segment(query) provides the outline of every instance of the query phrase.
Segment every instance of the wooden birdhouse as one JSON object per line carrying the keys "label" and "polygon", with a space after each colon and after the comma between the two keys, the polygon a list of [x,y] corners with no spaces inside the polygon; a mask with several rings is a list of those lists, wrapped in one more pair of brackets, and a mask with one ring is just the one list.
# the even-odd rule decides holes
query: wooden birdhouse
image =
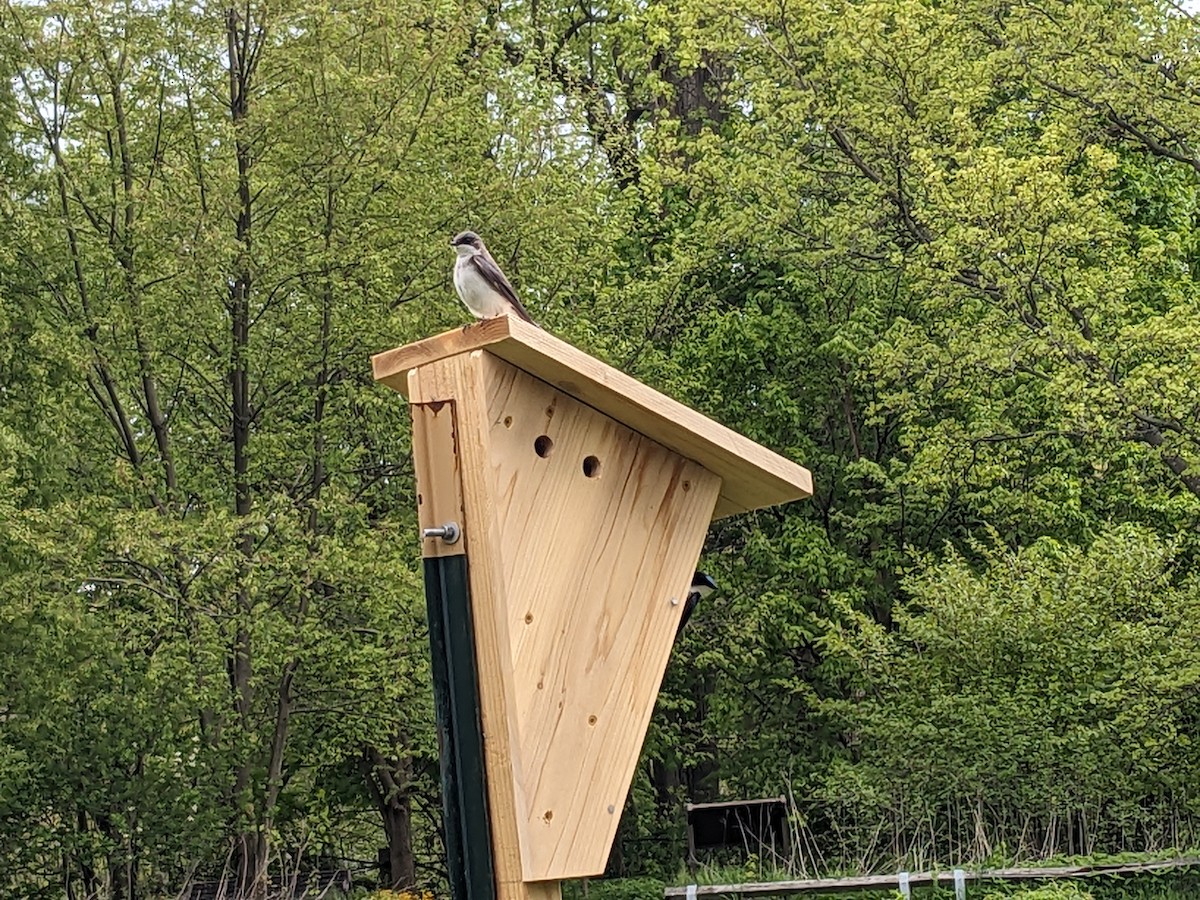
{"label": "wooden birdhouse", "polygon": [[424,551],[447,815],[447,838],[455,899],[557,897],[559,880],[603,872],[710,520],[812,495],[811,474],[804,469],[521,320],[499,317],[373,356],[374,377],[409,398],[413,419],[413,449]]}

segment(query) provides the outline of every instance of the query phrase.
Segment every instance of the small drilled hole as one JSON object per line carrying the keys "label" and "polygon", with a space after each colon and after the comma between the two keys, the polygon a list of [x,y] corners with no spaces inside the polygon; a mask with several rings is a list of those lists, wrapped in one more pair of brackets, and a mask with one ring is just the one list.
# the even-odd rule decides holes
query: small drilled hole
{"label": "small drilled hole", "polygon": [[524,618],[525,624],[531,624],[534,618],[532,613],[527,612]]}
{"label": "small drilled hole", "polygon": [[548,458],[553,449],[553,441],[548,435],[541,435],[534,440],[534,449],[536,454],[542,458]]}
{"label": "small drilled hole", "polygon": [[505,416],[503,423],[505,428],[511,428],[513,419],[512,420],[512,416]]}
{"label": "small drilled hole", "polygon": [[584,475],[589,478],[594,478],[599,476],[601,465],[600,460],[595,456],[587,456],[583,461],[582,468]]}
{"label": "small drilled hole", "polygon": [[597,722],[597,715],[589,715],[588,720],[588,724],[593,727]]}

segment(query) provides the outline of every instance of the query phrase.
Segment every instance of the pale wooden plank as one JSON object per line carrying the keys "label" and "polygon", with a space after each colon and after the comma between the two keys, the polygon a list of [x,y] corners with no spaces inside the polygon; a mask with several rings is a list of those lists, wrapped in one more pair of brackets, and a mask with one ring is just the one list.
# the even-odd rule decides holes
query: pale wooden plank
{"label": "pale wooden plank", "polygon": [[455,400],[456,450],[460,468],[464,511],[463,543],[468,555],[487,782],[497,900],[557,900],[561,895],[558,883],[528,884],[523,877],[524,816],[517,812],[526,806],[518,776],[521,750],[515,709],[504,568],[494,506],[488,442],[487,404],[478,352],[439,360],[410,372],[408,394],[414,403]]}
{"label": "pale wooden plank", "polygon": [[375,378],[401,391],[406,370],[480,347],[685,457],[700,464],[722,479],[722,495],[716,511],[718,517],[808,497],[813,493],[811,472],[545,332],[513,318],[499,317],[379,354],[372,359]]}
{"label": "pale wooden plank", "polygon": [[613,839],[721,483],[714,474],[509,364],[485,353],[496,511],[505,564],[514,683],[525,792],[526,880],[561,879],[602,873]]}
{"label": "pale wooden plank", "polygon": [[[739,895],[751,895],[772,896],[819,891],[827,893],[845,892],[872,889],[883,889],[899,886],[898,874],[860,876],[826,879],[806,879],[774,882],[718,885],[699,885],[696,889],[696,896]],[[910,877],[910,886],[920,886],[933,884],[935,875],[928,873],[913,873]],[[669,887],[664,890],[664,897],[676,897],[687,896],[688,887]]]}
{"label": "pale wooden plank", "polygon": [[505,316],[478,322],[397,348],[376,354],[371,357],[374,379],[409,397],[408,371],[412,369],[465,352],[469,352],[510,337],[509,321]]}
{"label": "pale wooden plank", "polygon": [[[455,401],[438,401],[430,403],[414,403],[410,406],[413,423],[412,451],[416,478],[418,523],[420,531],[454,522],[463,529],[465,522],[455,431]],[[421,540],[423,557],[444,557],[465,554],[466,541],[461,538],[451,545],[440,539]]]}

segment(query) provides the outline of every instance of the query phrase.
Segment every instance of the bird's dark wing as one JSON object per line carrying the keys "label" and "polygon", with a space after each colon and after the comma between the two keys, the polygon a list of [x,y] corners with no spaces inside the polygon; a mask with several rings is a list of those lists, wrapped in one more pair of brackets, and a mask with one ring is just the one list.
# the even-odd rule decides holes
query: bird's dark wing
{"label": "bird's dark wing", "polygon": [[501,270],[487,252],[474,254],[470,262],[488,284],[512,304],[519,317],[531,324],[537,325],[520,302],[511,284]]}
{"label": "bird's dark wing", "polygon": [[705,572],[696,571],[693,577],[691,587],[687,596],[683,612],[677,630],[676,638],[681,635],[685,626],[702,598],[712,593],[717,587],[715,580]]}

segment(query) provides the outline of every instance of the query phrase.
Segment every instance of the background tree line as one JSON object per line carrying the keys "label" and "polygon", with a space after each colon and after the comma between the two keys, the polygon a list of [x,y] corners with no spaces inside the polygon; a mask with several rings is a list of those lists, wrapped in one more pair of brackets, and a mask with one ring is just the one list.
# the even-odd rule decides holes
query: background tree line
{"label": "background tree line", "polygon": [[1196,290],[1200,99],[1196,21],[1173,2],[848,0],[550,4],[389,0],[211,4],[7,0],[0,16],[0,660],[0,890],[15,896],[154,897],[225,872],[248,884],[317,860],[370,862],[383,845],[396,883],[439,881],[435,755],[404,405],[370,383],[367,355],[463,322],[449,285],[448,235],[465,226],[481,230],[534,313],[550,330],[814,469],[813,501],[723,522],[712,531],[706,563],[725,589],[701,609],[675,651],[612,868],[673,874],[680,863],[680,801],[788,792],[797,806],[795,867],[813,871],[1181,847],[1194,843],[1200,551],[1200,309]]}

